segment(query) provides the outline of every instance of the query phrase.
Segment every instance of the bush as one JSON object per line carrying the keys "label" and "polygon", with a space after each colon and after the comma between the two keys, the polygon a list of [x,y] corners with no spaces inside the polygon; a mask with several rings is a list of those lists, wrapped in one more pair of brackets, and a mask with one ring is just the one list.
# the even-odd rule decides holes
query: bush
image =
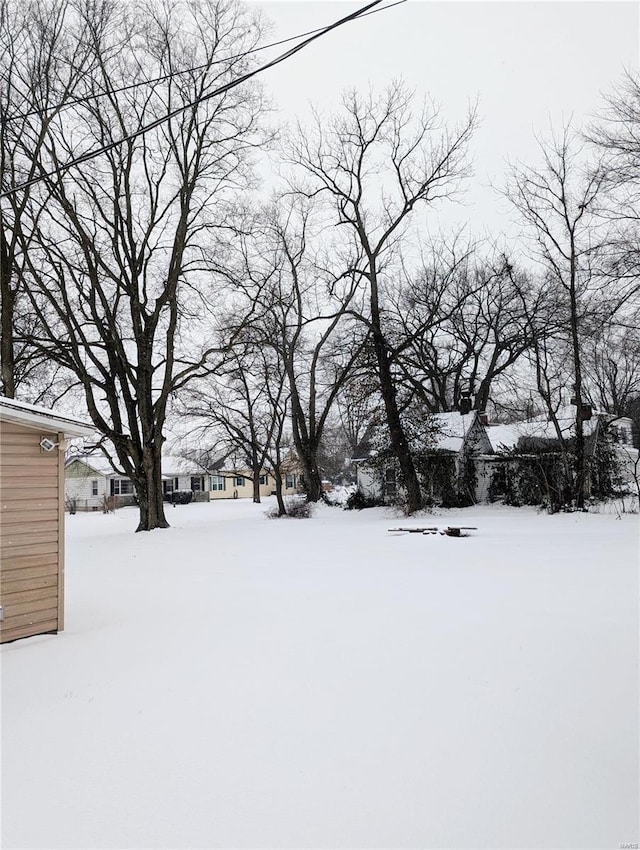
{"label": "bush", "polygon": [[349,495],[344,505],[344,510],[359,510],[384,505],[382,499],[371,498],[364,495],[361,490],[358,489]]}
{"label": "bush", "polygon": [[568,479],[562,454],[556,451],[529,446],[526,455],[514,450],[509,453],[511,461],[504,466],[504,478],[501,484],[504,488],[504,503],[516,507],[525,505],[545,507],[553,513],[572,504],[573,494],[570,480]]}
{"label": "bush", "polygon": [[[293,496],[285,498],[286,516],[294,518],[308,518],[312,516],[313,508],[312,503],[308,502],[306,496]],[[265,516],[271,519],[275,519],[280,517],[277,504],[265,512]]]}
{"label": "bush", "polygon": [[171,501],[172,504],[186,504],[190,503],[193,499],[193,492],[190,490],[177,490],[170,494],[167,495],[167,499]]}
{"label": "bush", "polygon": [[474,461],[471,457],[466,457],[463,464],[461,474],[458,476],[456,458],[449,454],[435,452],[416,459],[416,467],[419,475],[423,500],[425,507],[437,506],[445,508],[467,507],[475,503],[476,473]]}

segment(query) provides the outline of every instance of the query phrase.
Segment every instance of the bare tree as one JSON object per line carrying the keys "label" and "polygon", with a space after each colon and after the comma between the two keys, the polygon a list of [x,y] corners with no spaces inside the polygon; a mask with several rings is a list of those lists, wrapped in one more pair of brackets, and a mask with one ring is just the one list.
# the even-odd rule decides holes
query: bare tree
{"label": "bare tree", "polygon": [[584,342],[585,380],[590,401],[602,411],[618,416],[630,415],[634,399],[640,396],[640,328],[619,328],[615,323],[603,328],[600,333],[590,335]]}
{"label": "bare tree", "polygon": [[[66,0],[20,2],[0,0],[0,184],[2,192],[35,177],[44,147],[50,137],[54,120],[81,91],[84,77],[90,69],[90,52],[87,47],[87,29]],[[47,193],[39,187],[30,187],[0,200],[0,360],[1,392],[8,397],[14,397],[19,386],[29,386],[43,369],[43,356],[29,344],[34,333],[34,317],[24,293],[25,259],[33,233],[33,220],[38,218],[47,202]],[[35,400],[33,390],[29,399]]]}
{"label": "bare tree", "polygon": [[217,374],[197,387],[192,387],[188,394],[187,414],[201,420],[207,429],[213,428],[222,435],[222,441],[230,455],[241,456],[252,473],[253,503],[260,503],[260,479],[264,472],[272,457],[280,452],[283,429],[282,409],[286,407],[287,397],[284,372],[274,357],[272,349],[266,346],[253,346],[238,342]]}
{"label": "bare tree", "polygon": [[[204,296],[204,278],[212,276],[203,255],[203,243],[214,242],[216,230],[225,223],[238,191],[249,184],[248,154],[263,138],[258,123],[262,107],[259,90],[245,86],[175,115],[144,135],[119,143],[122,138],[182,104],[192,103],[247,68],[246,51],[255,45],[260,30],[241,8],[224,0],[206,0],[198,5],[154,4],[135,7],[87,3],[79,7],[89,33],[93,73],[85,83],[91,95],[54,121],[40,153],[33,151],[49,197],[45,210],[31,219],[32,234],[27,256],[28,294],[40,326],[35,346],[74,376],[94,424],[113,446],[120,467],[134,482],[140,507],[139,531],[167,526],[162,498],[161,456],[168,405],[171,398],[197,376],[207,372],[217,347],[211,325],[215,300]],[[104,154],[70,170],[64,163],[98,144],[108,147]],[[162,75],[162,82],[147,82]]]}
{"label": "bare tree", "polygon": [[321,261],[323,252],[313,251],[310,245],[310,235],[313,230],[311,206],[296,199],[281,198],[248,223],[238,226],[235,263],[228,261],[220,271],[244,298],[247,304],[240,310],[243,317],[251,309],[253,314],[249,324],[236,329],[244,341],[249,335],[256,347],[268,347],[274,350],[288,382],[289,406],[294,446],[303,470],[305,491],[309,501],[318,501],[322,495],[322,477],[318,462],[318,452],[326,424],[341,388],[349,377],[364,343],[363,334],[355,331],[349,315],[359,288],[354,275],[333,271],[333,263]]}
{"label": "bare tree", "polygon": [[406,280],[389,300],[389,320],[392,355],[402,371],[402,381],[408,394],[416,394],[430,412],[459,409],[463,393],[475,392],[474,407],[483,412],[490,401],[492,386],[515,364],[530,344],[527,324],[518,295],[508,273],[504,256],[486,257],[479,255],[478,246],[455,239],[450,245],[434,245],[418,274]]}
{"label": "bare tree", "polygon": [[[540,145],[543,161],[542,168],[513,167],[510,185],[506,192],[530,234],[527,249],[530,257],[539,263],[550,300],[554,305],[554,324],[561,329],[561,336],[555,339],[556,357],[559,351],[562,360],[570,364],[570,387],[572,400],[575,405],[575,435],[573,481],[573,494],[577,506],[583,506],[587,478],[584,425],[587,410],[583,373],[583,337],[593,322],[597,321],[604,288],[597,261],[602,239],[596,214],[604,180],[604,171],[598,167],[587,168],[584,158],[584,148],[570,128],[565,128],[561,134]],[[548,379],[549,344],[545,343],[544,350],[538,349],[537,365],[538,385],[551,415],[556,405]]]}
{"label": "bare tree", "polygon": [[609,312],[623,325],[637,324],[637,314],[640,304],[640,74],[628,71],[620,82],[605,98],[605,103],[598,120],[591,125],[585,136],[597,149],[602,158],[604,183],[599,215],[614,225],[610,230],[603,271],[611,285]]}
{"label": "bare tree", "polygon": [[393,451],[398,460],[409,513],[422,507],[418,479],[398,407],[390,346],[385,331],[383,300],[385,287],[393,285],[392,257],[398,251],[410,219],[419,206],[429,206],[452,195],[467,172],[465,161],[467,145],[473,130],[475,117],[472,112],[461,125],[452,130],[444,126],[436,109],[424,107],[416,117],[412,113],[412,95],[400,84],[393,84],[382,97],[362,97],[355,91],[345,94],[343,114],[326,119],[318,114],[312,131],[300,127],[289,152],[289,161],[303,173],[303,182],[295,187],[296,191],[311,196],[324,196],[332,210],[335,223],[346,227],[353,250],[348,270],[368,290],[368,311],[364,319],[372,336],[378,375]]}

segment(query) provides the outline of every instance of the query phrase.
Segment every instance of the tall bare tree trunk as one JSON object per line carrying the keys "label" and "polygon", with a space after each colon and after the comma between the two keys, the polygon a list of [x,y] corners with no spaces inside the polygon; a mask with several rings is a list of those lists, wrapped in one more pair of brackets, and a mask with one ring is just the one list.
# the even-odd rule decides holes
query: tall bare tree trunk
{"label": "tall bare tree trunk", "polygon": [[0,350],[1,386],[2,394],[10,399],[15,397],[14,333],[14,316],[15,296],[11,286],[11,266],[7,241],[5,237],[3,219],[0,211]]}
{"label": "tall bare tree trunk", "polygon": [[406,509],[408,513],[414,513],[422,508],[422,498],[419,482],[412,456],[402,423],[397,403],[396,391],[391,370],[389,354],[381,324],[377,275],[374,259],[371,263],[370,278],[370,294],[371,326],[375,353],[378,366],[378,374],[380,389],[384,404],[392,450],[399,464],[402,482],[406,495]]}
{"label": "tall bare tree trunk", "polygon": [[136,488],[140,514],[139,523],[136,531],[146,531],[158,528],[168,528],[169,524],[165,516],[163,495],[161,461],[161,448],[153,445],[143,448],[143,464],[144,476],[136,481]]}

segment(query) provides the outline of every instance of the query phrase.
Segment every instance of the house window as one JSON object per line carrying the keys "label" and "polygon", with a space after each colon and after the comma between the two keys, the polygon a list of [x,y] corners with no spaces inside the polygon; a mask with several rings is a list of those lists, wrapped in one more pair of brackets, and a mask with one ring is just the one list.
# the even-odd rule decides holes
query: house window
{"label": "house window", "polygon": [[224,476],[213,475],[210,479],[211,489],[213,491],[224,491],[226,488],[226,481]]}
{"label": "house window", "polygon": [[259,482],[261,485],[265,485],[269,483],[267,474],[265,474],[260,476]]}
{"label": "house window", "polygon": [[295,474],[286,474],[285,479],[285,485],[286,489],[291,489],[295,488],[296,484],[296,478]]}
{"label": "house window", "polygon": [[235,478],[234,476],[234,486],[236,487],[240,487],[244,486],[245,482],[244,478],[240,476],[236,476]]}
{"label": "house window", "polygon": [[91,494],[93,497],[98,496],[98,480],[92,480],[91,483]]}
{"label": "house window", "polygon": [[611,434],[614,442],[628,445],[632,445],[632,441],[630,432],[623,426],[611,426]]}
{"label": "house window", "polygon": [[168,479],[163,480],[163,492],[166,494],[170,494],[175,491],[179,490],[179,482],[177,476],[176,478]]}
{"label": "house window", "polygon": [[204,490],[204,476],[191,476],[191,490],[193,491],[200,492]]}
{"label": "house window", "polygon": [[395,496],[397,491],[396,478],[396,474],[394,468],[389,468],[385,471],[384,494],[387,496]]}
{"label": "house window", "polygon": [[111,479],[111,495],[130,495],[134,493],[133,483],[127,479]]}

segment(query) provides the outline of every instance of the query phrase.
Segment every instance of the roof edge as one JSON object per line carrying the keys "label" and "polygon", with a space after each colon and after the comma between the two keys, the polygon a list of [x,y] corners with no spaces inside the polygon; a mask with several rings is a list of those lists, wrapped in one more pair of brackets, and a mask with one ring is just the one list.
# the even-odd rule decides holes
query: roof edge
{"label": "roof edge", "polygon": [[0,422],[9,422],[35,428],[46,428],[64,432],[67,437],[86,437],[94,435],[96,431],[95,427],[63,414],[59,414],[50,409],[18,401],[0,396]]}

